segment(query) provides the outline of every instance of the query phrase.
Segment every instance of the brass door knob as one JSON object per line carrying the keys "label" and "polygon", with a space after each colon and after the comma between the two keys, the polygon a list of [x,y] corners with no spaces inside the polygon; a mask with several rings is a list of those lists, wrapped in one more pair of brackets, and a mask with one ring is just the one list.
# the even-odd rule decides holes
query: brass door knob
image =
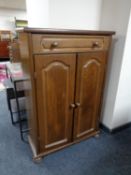
{"label": "brass door knob", "polygon": [[80,107],[80,103],[78,101],[76,104],[76,107]]}
{"label": "brass door knob", "polygon": [[77,106],[74,104],[70,104],[71,109],[72,108],[75,108]]}

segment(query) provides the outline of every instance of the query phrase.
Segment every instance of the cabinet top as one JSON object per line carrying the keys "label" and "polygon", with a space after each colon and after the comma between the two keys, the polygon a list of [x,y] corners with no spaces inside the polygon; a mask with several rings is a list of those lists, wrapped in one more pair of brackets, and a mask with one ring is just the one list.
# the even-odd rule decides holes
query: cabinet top
{"label": "cabinet top", "polygon": [[91,30],[81,30],[67,29],[63,29],[47,28],[35,28],[25,27],[27,28],[20,29],[17,31],[21,32],[21,31],[34,34],[67,34],[78,35],[76,34],[85,35],[114,35],[115,33],[115,31],[103,31],[99,30],[101,31]]}

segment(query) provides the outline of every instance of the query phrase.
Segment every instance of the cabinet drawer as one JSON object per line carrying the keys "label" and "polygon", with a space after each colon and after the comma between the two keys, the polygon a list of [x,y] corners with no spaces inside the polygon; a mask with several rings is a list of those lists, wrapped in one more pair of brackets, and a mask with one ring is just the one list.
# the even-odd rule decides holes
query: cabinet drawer
{"label": "cabinet drawer", "polygon": [[81,36],[77,37],[73,36],[49,36],[45,35],[45,36],[35,34],[37,35],[33,35],[33,47],[34,53],[52,52],[56,52],[75,51],[75,52],[87,50],[104,50],[104,42],[105,38],[102,36]]}

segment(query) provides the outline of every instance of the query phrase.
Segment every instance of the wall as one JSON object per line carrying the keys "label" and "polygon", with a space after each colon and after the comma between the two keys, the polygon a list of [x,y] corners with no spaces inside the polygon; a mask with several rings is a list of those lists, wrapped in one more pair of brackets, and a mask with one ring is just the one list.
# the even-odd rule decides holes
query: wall
{"label": "wall", "polygon": [[[29,12],[28,14],[29,26],[36,27],[44,27],[65,28],[86,29],[90,30],[93,29],[99,29],[100,16],[101,10],[102,0],[65,0],[51,0],[47,3],[48,0],[43,0],[45,1],[39,0],[42,4],[31,0],[26,0],[27,7]],[[8,29],[10,30],[14,28],[14,23],[13,25],[14,17],[15,15],[17,18],[26,19],[26,12],[23,10],[12,10],[0,8],[0,28],[3,29]],[[43,2],[47,2],[44,6]],[[47,7],[49,2],[49,8]],[[37,14],[36,12],[37,9]]]}
{"label": "wall", "polygon": [[0,8],[0,30],[13,30],[15,29],[14,18],[15,17],[18,19],[27,19],[26,15],[26,11],[24,10],[8,9],[4,8]]}
{"label": "wall", "polygon": [[87,30],[95,29],[99,29],[100,16],[102,0],[49,0],[50,6],[50,13],[49,11],[50,17],[50,26],[48,27],[60,28],[64,28],[71,29],[69,28],[80,29],[89,29]]}
{"label": "wall", "polygon": [[119,81],[117,94],[116,99],[115,107],[114,111],[114,115],[112,123],[113,126],[112,127],[114,128],[118,126],[118,125],[122,125],[131,122],[131,12],[130,14],[130,18],[128,26],[128,29],[126,37],[125,46],[123,57],[122,65],[121,68],[120,77]]}
{"label": "wall", "polygon": [[[125,44],[127,33],[129,18],[130,14],[131,2],[130,0],[109,0],[104,0],[103,3],[101,16],[101,20],[100,29],[105,30],[112,30],[116,31],[116,34],[114,38],[112,47],[109,59],[109,65],[108,69],[106,86],[105,90],[103,106],[101,121],[105,125],[110,129],[112,129],[119,126],[129,122],[131,119],[127,114],[129,109],[129,106],[131,106],[131,97],[129,100],[130,102],[127,107],[127,103],[124,104],[124,100],[128,97],[126,92],[130,90],[126,87],[129,82],[124,79],[127,75],[131,70],[131,69],[129,69],[125,72],[123,68],[124,65],[127,65],[128,62],[124,55]],[[126,82],[124,86],[122,85]],[[122,105],[124,105],[123,108],[122,107],[121,109]],[[129,67],[125,68],[126,69]]]}
{"label": "wall", "polygon": [[48,28],[49,26],[49,20],[50,22],[49,15],[49,0],[26,0],[27,15],[28,17],[28,26],[31,27],[35,27]]}

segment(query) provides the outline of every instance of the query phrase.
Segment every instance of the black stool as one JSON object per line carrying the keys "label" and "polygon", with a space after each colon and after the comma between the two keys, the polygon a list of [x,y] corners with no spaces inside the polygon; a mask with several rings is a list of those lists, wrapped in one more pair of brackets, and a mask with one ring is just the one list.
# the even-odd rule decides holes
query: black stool
{"label": "black stool", "polygon": [[[19,123],[21,138],[24,142],[25,141],[23,136],[23,132],[24,133],[28,131],[28,129],[23,129],[23,121],[25,121],[28,119],[26,118],[22,118],[21,115],[22,112],[26,112],[26,109],[19,109],[19,114],[18,112],[18,107],[16,103],[16,97],[17,99],[17,101],[23,98],[25,98],[25,96],[24,91],[17,91],[16,93],[12,83],[10,79],[6,79],[8,80],[5,80],[4,84],[6,88],[6,95],[8,107],[9,110],[11,115],[11,121],[14,126],[15,124]],[[14,112],[12,109],[12,101],[14,101],[16,106],[16,108],[17,110]],[[18,120],[16,121],[15,122],[13,114],[16,113],[18,113]],[[17,93],[17,97],[16,96]],[[20,105],[19,106],[20,108]]]}

